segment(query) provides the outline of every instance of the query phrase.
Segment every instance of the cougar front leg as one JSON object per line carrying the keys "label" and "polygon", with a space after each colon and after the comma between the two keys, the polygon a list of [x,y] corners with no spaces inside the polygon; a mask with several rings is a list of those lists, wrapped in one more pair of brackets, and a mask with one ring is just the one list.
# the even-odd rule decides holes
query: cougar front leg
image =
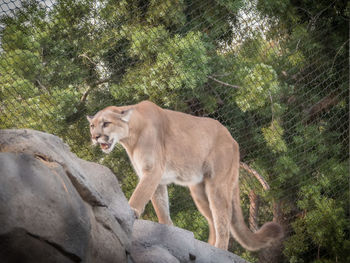
{"label": "cougar front leg", "polygon": [[158,186],[155,192],[152,197],[151,201],[157,215],[159,224],[160,223],[169,225],[173,225],[172,221],[170,217],[169,206],[168,194],[166,185],[158,185]]}
{"label": "cougar front leg", "polygon": [[132,195],[128,203],[135,212],[137,219],[143,213],[145,206],[150,200],[154,194],[161,180],[161,171],[160,167],[156,166],[148,166],[142,169],[142,174],[141,178]]}

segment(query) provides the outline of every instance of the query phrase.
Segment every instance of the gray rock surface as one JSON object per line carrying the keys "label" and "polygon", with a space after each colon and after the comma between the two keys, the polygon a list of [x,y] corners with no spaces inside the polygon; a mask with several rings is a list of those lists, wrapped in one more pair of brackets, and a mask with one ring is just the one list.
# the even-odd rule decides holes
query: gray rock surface
{"label": "gray rock surface", "polygon": [[25,263],[58,262],[116,263],[123,262],[133,263],[222,262],[246,262],[229,252],[217,249],[206,243],[196,240],[191,232],[179,228],[142,220],[134,220],[134,214],[121,190],[114,174],[106,167],[77,158],[58,137],[45,133],[32,130],[0,130],[0,262],[8,263],[16,262]]}
{"label": "gray rock surface", "polygon": [[[245,263],[246,261],[231,253],[214,247],[204,242],[195,239],[192,232],[173,226],[168,226],[145,220],[136,220],[134,224],[133,233],[133,239],[131,251],[131,255],[137,255],[137,263],[158,262],[185,262],[208,263],[227,263],[225,262]],[[159,251],[164,259],[170,256],[176,257],[171,261],[162,261],[152,261],[152,255],[155,251]],[[179,261],[175,261],[176,258]]]}
{"label": "gray rock surface", "polygon": [[31,130],[0,130],[0,254],[1,262],[127,262],[127,250],[129,250],[134,216],[114,174],[106,167],[77,158],[61,140],[53,135]]}

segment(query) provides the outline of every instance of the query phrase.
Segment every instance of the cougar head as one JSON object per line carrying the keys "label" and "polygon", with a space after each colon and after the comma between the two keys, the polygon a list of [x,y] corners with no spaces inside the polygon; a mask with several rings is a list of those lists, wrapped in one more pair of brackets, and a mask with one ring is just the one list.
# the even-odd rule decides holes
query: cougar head
{"label": "cougar head", "polygon": [[129,109],[125,110],[117,111],[106,108],[106,109],[100,111],[93,116],[86,116],[90,124],[90,130],[92,143],[95,145],[99,144],[103,152],[107,154],[111,152],[119,141],[128,137],[129,133],[129,121],[132,115],[133,109]]}

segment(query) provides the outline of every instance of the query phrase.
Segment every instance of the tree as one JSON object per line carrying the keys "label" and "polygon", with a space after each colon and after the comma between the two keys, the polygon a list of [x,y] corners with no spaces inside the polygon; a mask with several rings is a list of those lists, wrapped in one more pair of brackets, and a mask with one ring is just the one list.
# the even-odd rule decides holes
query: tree
{"label": "tree", "polygon": [[[268,182],[270,190],[266,191],[242,169],[242,206],[247,217],[249,212],[249,193],[257,194],[260,200],[258,225],[273,218],[282,224],[287,232],[284,247],[273,252],[249,253],[233,242],[231,250],[251,261],[270,262],[307,262],[348,261],[350,238],[348,200],[349,145],[348,96],[348,27],[349,5],[345,1],[319,2],[281,0],[277,1],[213,1],[99,0],[60,0],[49,8],[38,1],[28,1],[12,15],[5,15],[1,18],[0,83],[1,113],[0,128],[24,127],[42,130],[61,136],[80,157],[107,165],[118,175],[127,198],[131,195],[137,180],[122,147],[110,155],[103,155],[99,150],[89,146],[89,133],[85,115],[92,114],[109,105],[133,104],[147,98],[164,107],[197,115],[215,118],[225,125],[240,144],[241,160]],[[197,238],[206,240],[208,231],[205,220],[196,209],[186,189],[171,185],[169,191],[172,217],[175,224],[195,232]],[[144,218],[157,220],[150,204],[146,209]]]}

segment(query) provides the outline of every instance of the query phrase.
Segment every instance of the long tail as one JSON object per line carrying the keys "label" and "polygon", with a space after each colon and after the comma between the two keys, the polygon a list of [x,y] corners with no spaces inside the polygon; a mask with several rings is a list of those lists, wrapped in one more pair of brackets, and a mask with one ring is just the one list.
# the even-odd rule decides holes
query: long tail
{"label": "long tail", "polygon": [[[240,203],[240,193],[238,179],[238,174],[237,174],[236,183],[234,184],[232,206],[231,232],[234,238],[246,249],[251,251],[255,251],[264,248],[268,247],[282,240],[284,234],[282,227],[278,223],[272,222],[268,222],[263,225],[258,231],[254,233],[249,229],[245,223]],[[235,161],[237,166],[239,167],[239,157]],[[237,173],[239,174],[239,169],[237,169]]]}
{"label": "long tail", "polygon": [[251,251],[255,251],[263,248],[268,247],[276,243],[281,240],[283,236],[283,232],[282,227],[278,224],[274,222],[268,222],[263,225],[257,232],[253,233],[247,226],[244,221],[244,220],[240,204],[239,187],[235,187],[233,197],[233,206],[231,226],[231,232],[235,239],[245,248]]}

